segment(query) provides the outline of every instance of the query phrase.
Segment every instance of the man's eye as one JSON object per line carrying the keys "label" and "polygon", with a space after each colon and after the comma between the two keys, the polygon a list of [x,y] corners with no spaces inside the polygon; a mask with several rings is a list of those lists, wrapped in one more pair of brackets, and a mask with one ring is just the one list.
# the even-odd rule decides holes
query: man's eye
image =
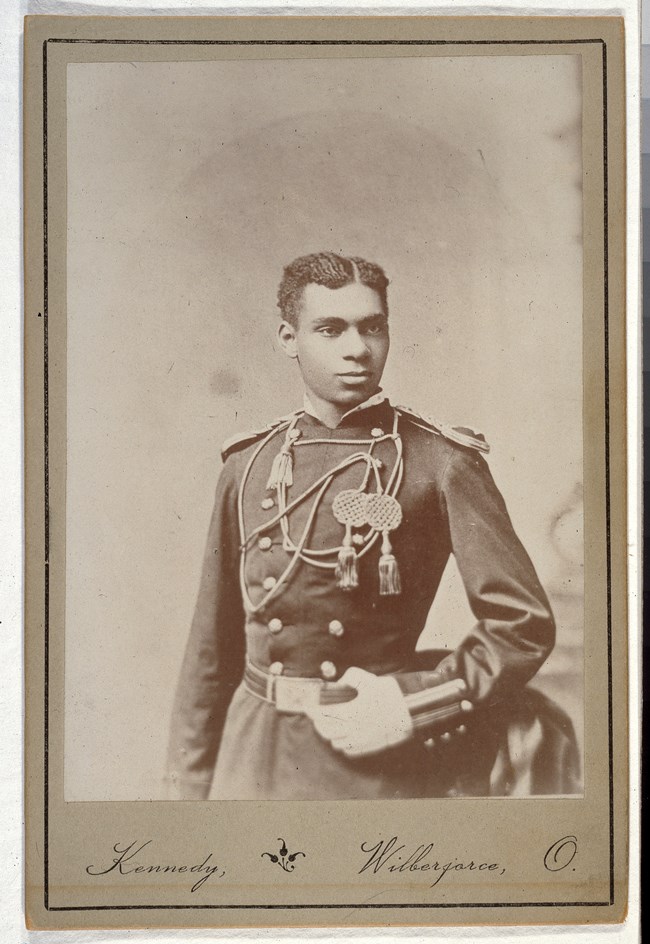
{"label": "man's eye", "polygon": [[369,335],[376,336],[384,334],[386,330],[386,325],[383,323],[379,323],[371,325],[367,328],[367,332]]}
{"label": "man's eye", "polygon": [[337,337],[340,333],[340,329],[333,326],[325,326],[321,326],[317,332],[326,337]]}

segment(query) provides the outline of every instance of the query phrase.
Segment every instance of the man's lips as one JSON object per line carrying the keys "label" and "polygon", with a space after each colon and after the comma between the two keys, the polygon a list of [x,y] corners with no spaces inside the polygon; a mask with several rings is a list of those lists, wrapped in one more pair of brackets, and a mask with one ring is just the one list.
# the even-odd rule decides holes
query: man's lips
{"label": "man's lips", "polygon": [[338,376],[348,378],[367,378],[371,376],[371,371],[364,370],[362,371],[357,371],[343,372],[338,374]]}

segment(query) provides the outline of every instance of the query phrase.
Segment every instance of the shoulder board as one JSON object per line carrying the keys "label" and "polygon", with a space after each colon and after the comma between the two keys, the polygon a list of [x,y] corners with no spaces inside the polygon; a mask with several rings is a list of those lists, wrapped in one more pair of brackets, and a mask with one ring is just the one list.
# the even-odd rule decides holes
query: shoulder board
{"label": "shoulder board", "polygon": [[237,434],[225,440],[222,445],[221,450],[221,455],[223,462],[231,454],[263,437],[272,432],[286,425],[295,417],[304,411],[298,410],[275,420],[271,423],[257,431],[252,431],[241,434]]}
{"label": "shoulder board", "polygon": [[428,417],[419,414],[408,408],[396,405],[395,409],[409,418],[416,425],[441,435],[447,439],[465,447],[472,448],[486,454],[490,452],[490,447],[482,433],[476,431],[468,427],[460,426],[453,426],[435,421]]}

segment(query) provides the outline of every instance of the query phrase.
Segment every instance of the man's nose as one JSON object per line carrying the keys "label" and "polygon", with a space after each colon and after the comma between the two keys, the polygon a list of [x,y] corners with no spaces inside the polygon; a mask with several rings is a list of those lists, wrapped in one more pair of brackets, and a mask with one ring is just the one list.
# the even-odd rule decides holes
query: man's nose
{"label": "man's nose", "polygon": [[345,339],[346,343],[344,352],[344,356],[357,359],[365,357],[369,354],[369,349],[362,334],[357,329],[349,329],[346,333]]}

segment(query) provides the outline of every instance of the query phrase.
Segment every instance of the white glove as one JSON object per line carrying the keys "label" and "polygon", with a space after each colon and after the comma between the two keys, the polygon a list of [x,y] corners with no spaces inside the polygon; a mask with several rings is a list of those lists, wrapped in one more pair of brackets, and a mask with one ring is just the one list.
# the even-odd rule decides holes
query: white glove
{"label": "white glove", "polygon": [[353,666],[339,679],[339,684],[353,687],[359,692],[353,700],[344,703],[312,706],[307,712],[320,736],[329,741],[333,748],[351,757],[372,754],[406,741],[413,733],[413,726],[406,702],[396,679],[391,676],[378,676]]}

